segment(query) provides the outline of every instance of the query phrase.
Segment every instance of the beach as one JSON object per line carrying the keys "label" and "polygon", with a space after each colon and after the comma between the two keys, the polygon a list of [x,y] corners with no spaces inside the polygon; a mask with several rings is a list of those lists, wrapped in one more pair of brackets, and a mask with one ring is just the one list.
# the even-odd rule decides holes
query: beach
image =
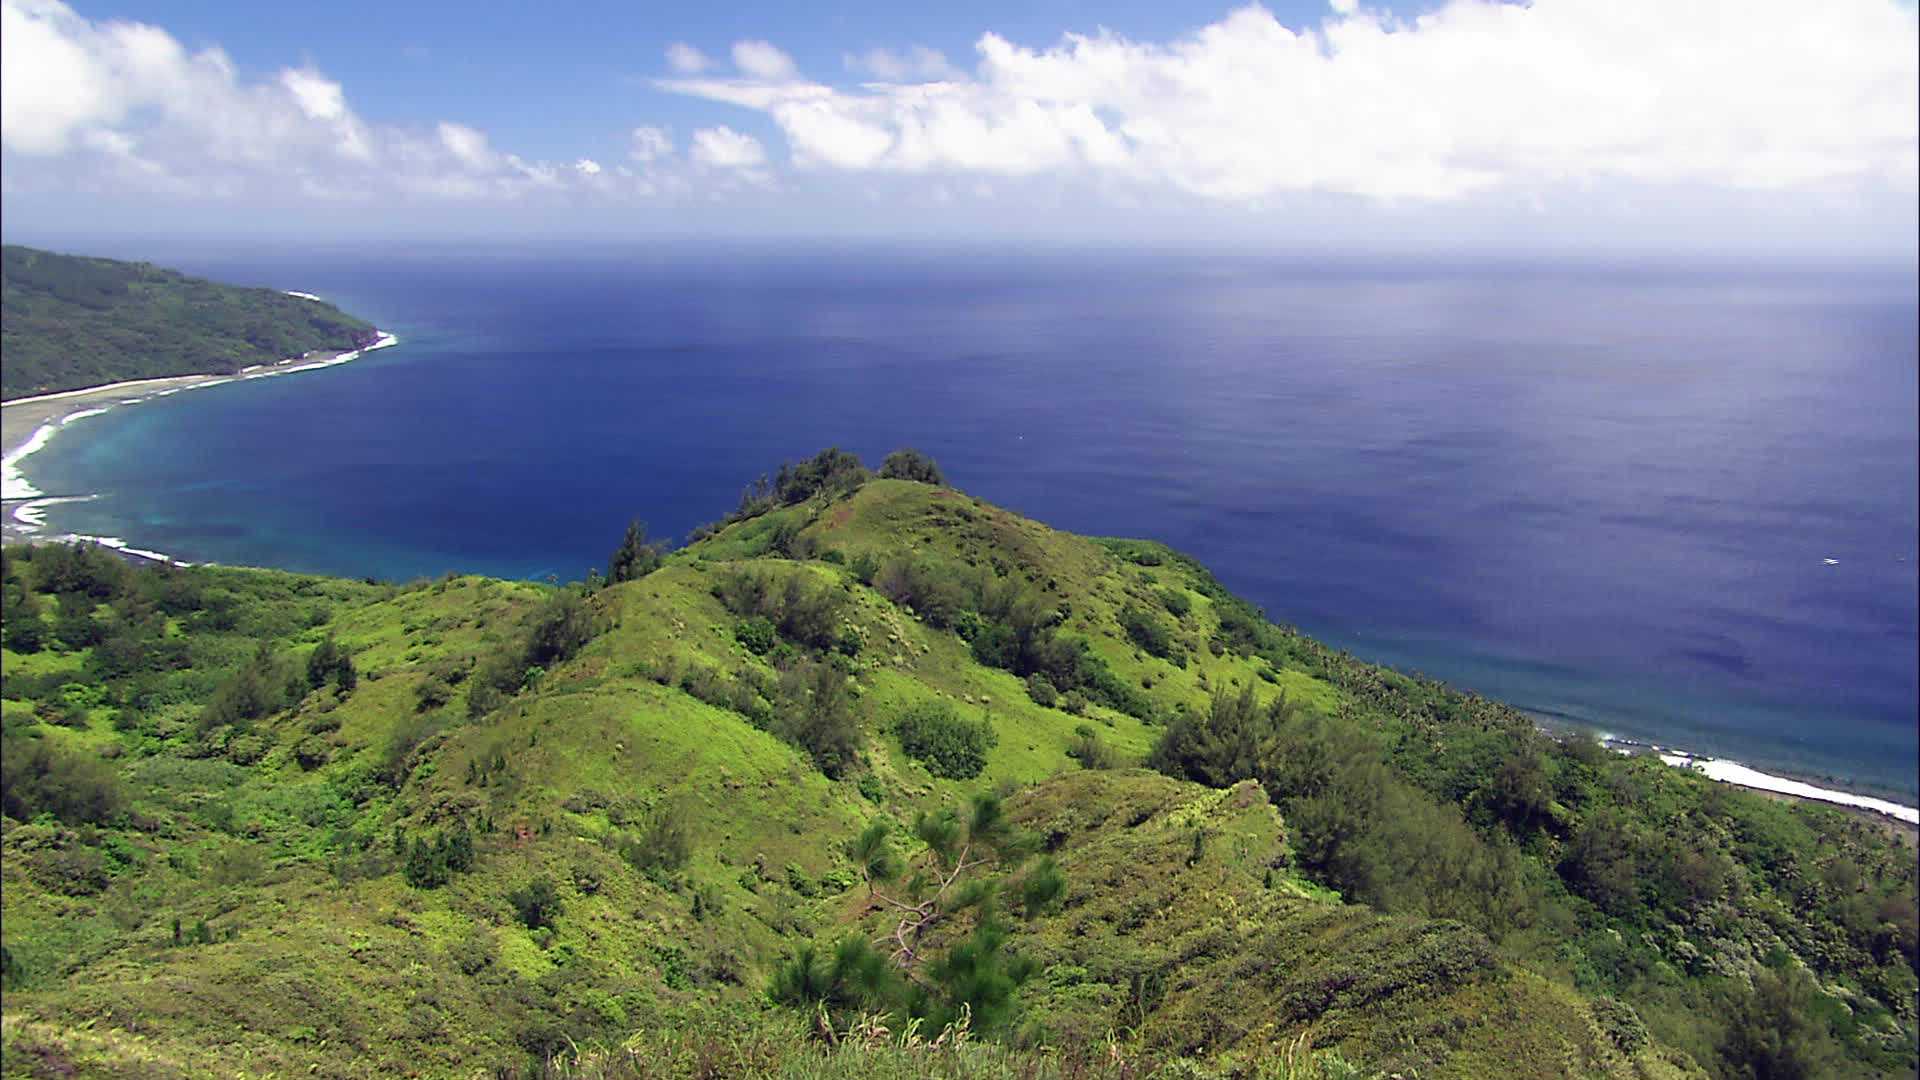
{"label": "beach", "polygon": [[[174,394],[228,383],[315,370],[349,362],[375,350],[397,344],[397,336],[383,331],[373,343],[361,349],[294,357],[269,365],[257,365],[233,374],[203,374],[137,380],[19,399],[0,404],[0,535],[9,540],[69,538],[43,535],[44,510],[52,504],[87,497],[86,493],[43,492],[34,486],[22,472],[21,463],[73,424],[116,408]],[[80,537],[136,557],[164,560],[165,555],[131,547],[116,537]]]}
{"label": "beach", "polygon": [[1621,754],[1655,756],[1666,765],[1699,773],[1712,780],[1758,792],[1773,798],[1830,806],[1863,817],[1910,844],[1920,844],[1920,809],[1884,799],[1821,786],[1805,781],[1763,772],[1739,762],[1702,756],[1674,748],[1599,734],[1602,744]]}

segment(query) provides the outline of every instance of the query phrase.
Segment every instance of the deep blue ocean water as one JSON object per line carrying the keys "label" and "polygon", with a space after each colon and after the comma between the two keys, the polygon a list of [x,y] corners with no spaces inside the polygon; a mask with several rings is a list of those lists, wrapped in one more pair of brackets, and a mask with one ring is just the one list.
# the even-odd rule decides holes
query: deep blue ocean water
{"label": "deep blue ocean water", "polygon": [[933,453],[956,485],[1066,530],[1157,538],[1195,555],[1271,615],[1361,654],[1620,734],[1912,794],[1916,787],[1917,354],[1914,267],[1365,261],[768,254],[733,257],[179,259],[192,272],[319,293],[401,335],[403,346],[325,371],[199,390],[86,419],[26,463],[42,491],[101,495],[51,512],[53,528],[120,537],[179,557],[401,579],[453,569],[508,576],[577,578],[603,561],[631,517],[673,536],[726,512],[749,477],[833,443],[876,460],[902,443]]}

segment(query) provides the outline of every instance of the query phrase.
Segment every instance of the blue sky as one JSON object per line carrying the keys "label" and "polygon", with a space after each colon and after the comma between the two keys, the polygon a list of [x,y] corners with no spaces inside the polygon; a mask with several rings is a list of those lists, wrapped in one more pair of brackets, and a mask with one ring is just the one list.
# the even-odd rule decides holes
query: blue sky
{"label": "blue sky", "polygon": [[0,191],[9,239],[112,229],[326,238],[403,234],[455,238],[833,237],[1317,249],[1585,249],[1908,253],[1914,249],[1920,38],[1912,5],[1894,0],[1561,0],[1219,4],[1037,2],[912,5],[869,3],[333,3],[293,9],[260,3],[131,4],[3,0]]}
{"label": "blue sky", "polygon": [[[792,56],[804,71],[831,78],[845,73],[844,58],[878,48],[902,52],[918,46],[939,50],[956,63],[968,62],[977,39],[988,31],[1031,44],[1052,44],[1065,32],[1113,31],[1140,40],[1165,40],[1193,30],[1233,10],[1233,3],[1065,2],[926,4],[825,2],[653,3],[616,2],[462,4],[346,1],[304,6],[294,18],[281,5],[257,3],[81,4],[77,9],[92,19],[147,22],[166,28],[190,49],[221,46],[247,74],[263,78],[290,64],[310,63],[348,87],[357,107],[372,116],[429,123],[451,116],[489,131],[495,141],[541,158],[623,153],[626,131],[642,121],[687,129],[720,122],[771,132],[771,126],[742,120],[737,110],[706,105],[651,88],[650,80],[666,73],[665,49],[679,41],[719,57],[737,40],[768,40]],[[1324,1],[1267,5],[1287,25],[1314,25],[1331,13]],[[1382,9],[1418,10],[1409,4],[1381,5]]]}

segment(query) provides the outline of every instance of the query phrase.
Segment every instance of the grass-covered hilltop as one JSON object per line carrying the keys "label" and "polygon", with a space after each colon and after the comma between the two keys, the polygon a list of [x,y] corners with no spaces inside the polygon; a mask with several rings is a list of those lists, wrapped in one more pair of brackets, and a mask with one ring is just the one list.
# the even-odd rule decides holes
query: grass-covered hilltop
{"label": "grass-covered hilltop", "polygon": [[895,454],[877,476],[832,450],[750,488],[730,517],[669,554],[632,530],[600,579],[564,587],[453,576],[403,586],[226,568],[129,567],[96,548],[6,548],[4,566],[4,1070],[6,1076],[635,1077],[1895,1077],[1916,1070],[1916,884],[1912,849],[1857,816],[1762,798],[1579,738],[1551,738],[1509,707],[1358,661],[1270,622],[1191,561],[1157,544],[1062,534],[950,488],[918,454]]}
{"label": "grass-covered hilltop", "polygon": [[138,379],[197,374],[229,374],[247,366],[268,364],[322,350],[348,351],[371,343],[377,335],[373,327],[324,302],[288,295],[276,289],[235,287],[188,276],[147,264],[59,254],[8,244],[0,252],[0,397],[9,399]]}

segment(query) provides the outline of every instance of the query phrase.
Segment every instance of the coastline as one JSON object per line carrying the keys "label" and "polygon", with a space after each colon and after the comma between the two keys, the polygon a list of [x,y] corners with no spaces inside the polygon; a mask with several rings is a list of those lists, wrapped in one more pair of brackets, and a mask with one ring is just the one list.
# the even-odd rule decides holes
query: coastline
{"label": "coastline", "polygon": [[1910,841],[1920,842],[1920,809],[1890,800],[1817,785],[1790,777],[1767,773],[1737,761],[1694,754],[1677,748],[1616,737],[1603,732],[1593,733],[1606,748],[1623,755],[1652,756],[1669,766],[1696,772],[1712,780],[1755,791],[1777,798],[1823,805],[1862,815],[1884,824]]}
{"label": "coastline", "polygon": [[0,537],[9,540],[79,540],[98,544],[122,554],[157,561],[168,561],[168,555],[132,547],[122,538],[72,534],[43,535],[45,508],[59,503],[90,498],[89,494],[47,493],[34,486],[21,471],[20,464],[74,422],[118,408],[178,393],[232,382],[272,377],[336,366],[398,343],[396,335],[380,330],[374,342],[361,348],[329,354],[310,354],[246,368],[234,374],[203,374],[142,379],[0,402]]}
{"label": "coastline", "polygon": [[[117,407],[224,383],[294,373],[338,365],[399,342],[393,334],[378,330],[378,339],[364,348],[327,355],[310,355],[244,368],[234,374],[207,374],[141,379],[0,402],[0,536],[9,541],[91,542],[130,560],[178,561],[164,553],[134,547],[122,537],[45,533],[45,512],[51,505],[94,498],[92,494],[46,493],[34,487],[22,474],[18,465],[72,423]],[[1920,808],[1847,789],[1845,778],[1822,778],[1820,783],[1764,772],[1734,760],[1713,758],[1677,748],[1617,737],[1577,719],[1527,710],[1541,729],[1556,733],[1578,732],[1619,753],[1654,756],[1669,766],[1690,769],[1712,779],[1778,798],[1830,806],[1874,820],[1911,841],[1920,842]],[[318,300],[308,294],[289,292],[293,296]]]}

